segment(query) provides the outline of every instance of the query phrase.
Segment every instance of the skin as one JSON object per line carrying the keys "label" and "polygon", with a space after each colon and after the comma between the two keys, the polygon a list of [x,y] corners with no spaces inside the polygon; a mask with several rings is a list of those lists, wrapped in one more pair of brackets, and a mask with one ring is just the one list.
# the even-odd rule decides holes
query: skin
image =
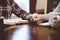
{"label": "skin", "polygon": [[30,14],[30,17],[31,21],[38,21],[39,19],[39,14]]}
{"label": "skin", "polygon": [[59,27],[60,25],[60,21],[57,20],[57,15],[59,15],[60,17],[60,13],[56,14],[53,18],[53,26]]}
{"label": "skin", "polygon": [[[58,13],[54,15],[52,21],[53,19],[53,24],[50,24],[57,27],[59,27],[60,25],[60,21],[57,20],[57,15],[59,15],[60,17],[60,13]],[[39,14],[31,14],[30,17],[31,21],[36,21],[41,20],[39,18]]]}

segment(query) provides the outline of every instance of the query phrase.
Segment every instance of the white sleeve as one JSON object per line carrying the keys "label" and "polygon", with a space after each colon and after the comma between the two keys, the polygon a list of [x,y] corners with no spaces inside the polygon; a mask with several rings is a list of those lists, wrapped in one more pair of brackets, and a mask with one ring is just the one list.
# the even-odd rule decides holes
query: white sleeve
{"label": "white sleeve", "polygon": [[55,12],[50,12],[47,14],[40,14],[39,16],[41,21],[42,20],[45,21],[43,20],[48,20],[54,16]]}
{"label": "white sleeve", "polygon": [[53,12],[60,12],[60,1],[59,3],[56,8],[55,8]]}
{"label": "white sleeve", "polygon": [[40,15],[40,20],[44,21],[49,19],[48,15],[50,14],[40,14],[39,17]]}
{"label": "white sleeve", "polygon": [[52,19],[52,18],[54,15],[55,14],[58,12],[60,12],[60,1],[58,5],[54,10],[55,11],[50,12],[47,14],[40,14],[40,20],[48,20]]}

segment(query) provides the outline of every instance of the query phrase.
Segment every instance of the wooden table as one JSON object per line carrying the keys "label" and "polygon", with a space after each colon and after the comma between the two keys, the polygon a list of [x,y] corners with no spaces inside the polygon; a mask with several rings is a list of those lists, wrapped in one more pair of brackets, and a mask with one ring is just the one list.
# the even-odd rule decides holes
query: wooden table
{"label": "wooden table", "polygon": [[[16,40],[17,39],[17,40],[54,40],[56,37],[55,36],[58,32],[55,31],[54,29],[50,29],[49,27],[43,27],[43,26],[40,26],[36,24],[31,24],[31,23],[28,23],[28,24],[13,25],[13,26],[3,26],[4,28],[2,29],[3,30],[3,32],[1,32],[3,36],[2,37],[3,40],[12,40],[13,39],[13,40]],[[1,26],[2,27],[2,26]],[[4,30],[3,29],[4,29]]]}

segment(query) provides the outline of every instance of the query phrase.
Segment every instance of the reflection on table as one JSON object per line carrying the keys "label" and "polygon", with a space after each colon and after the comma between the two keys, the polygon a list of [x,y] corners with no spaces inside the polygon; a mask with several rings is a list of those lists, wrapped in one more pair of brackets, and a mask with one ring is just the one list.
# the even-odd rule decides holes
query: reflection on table
{"label": "reflection on table", "polygon": [[[60,34],[60,32],[55,30],[56,29],[51,28],[50,30],[50,27],[46,27],[40,26],[36,24],[33,24],[29,23],[27,24],[23,24],[11,26],[3,26],[5,27],[4,30],[4,34],[3,32],[4,36],[4,40],[55,40],[53,39],[57,40],[57,36],[58,37],[60,38],[58,35],[60,35],[59,32]],[[59,39],[58,38],[58,40],[59,40]]]}

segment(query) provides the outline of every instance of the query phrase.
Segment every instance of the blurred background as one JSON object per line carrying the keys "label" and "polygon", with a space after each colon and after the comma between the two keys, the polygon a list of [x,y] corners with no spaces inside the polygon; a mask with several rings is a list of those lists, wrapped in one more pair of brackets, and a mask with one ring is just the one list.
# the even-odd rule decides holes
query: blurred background
{"label": "blurred background", "polygon": [[32,13],[37,13],[42,14],[46,14],[53,11],[55,9],[59,2],[59,0],[14,0],[19,6],[20,7],[24,10],[28,12],[29,14],[29,12]]}

